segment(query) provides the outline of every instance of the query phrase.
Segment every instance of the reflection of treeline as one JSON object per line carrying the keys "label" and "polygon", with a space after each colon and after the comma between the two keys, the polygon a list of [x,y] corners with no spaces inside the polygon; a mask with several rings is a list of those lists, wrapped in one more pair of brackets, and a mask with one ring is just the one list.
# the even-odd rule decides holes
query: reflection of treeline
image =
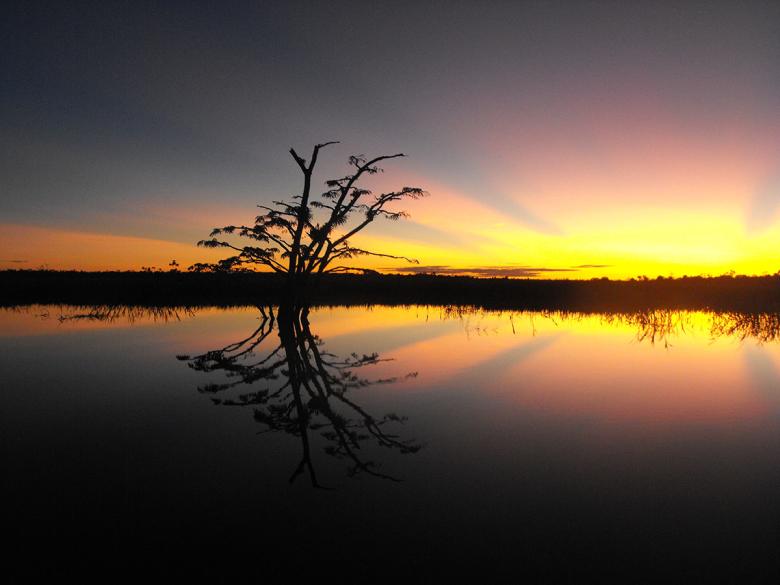
{"label": "reflection of treeline", "polygon": [[480,321],[490,319],[508,319],[513,332],[520,328],[522,322],[527,319],[534,330],[540,319],[564,327],[568,324],[595,318],[602,324],[608,326],[626,326],[633,330],[638,341],[668,345],[669,339],[698,330],[707,334],[712,339],[730,337],[742,340],[753,339],[763,343],[780,341],[780,313],[724,311],[695,311],[675,309],[653,309],[628,312],[590,312],[561,310],[525,311],[504,310],[500,311],[483,309],[471,306],[449,306],[441,308],[442,319],[460,319],[466,323],[473,322],[476,330],[487,330]]}
{"label": "reflection of treeline", "polygon": [[178,321],[185,317],[191,317],[195,315],[194,309],[188,307],[168,306],[111,305],[83,306],[66,305],[48,306],[26,305],[24,306],[15,306],[10,310],[31,313],[40,319],[54,319],[60,322],[79,321],[96,321],[110,323],[134,323],[138,321],[148,321],[159,322]]}
{"label": "reflection of treeline", "polygon": [[742,339],[749,338],[755,338],[762,342],[780,341],[780,313],[750,313],[744,314],[731,312],[729,313],[720,313],[713,315],[713,323],[712,332],[713,336],[738,336]]}
{"label": "reflection of treeline", "polygon": [[628,325],[636,330],[636,336],[639,341],[647,341],[651,343],[662,342],[666,345],[669,337],[683,335],[696,328],[703,328],[712,339],[727,337],[737,338],[741,340],[754,339],[762,343],[774,342],[780,340],[780,313],[762,313],[718,312],[710,311],[702,313],[663,309],[630,313],[608,313],[601,315],[603,322]]}
{"label": "reflection of treeline", "polygon": [[[641,342],[668,344],[669,338],[699,330],[714,339],[729,337],[742,340],[753,339],[763,343],[780,342],[780,312],[696,311],[673,309],[653,309],[633,311],[592,311],[487,309],[471,305],[426,306],[443,320],[456,319],[463,320],[466,331],[476,333],[499,333],[495,322],[507,320],[513,333],[520,332],[523,322],[530,323],[533,330],[543,320],[560,327],[594,318],[606,326],[626,326],[635,331],[636,339]],[[139,321],[167,322],[197,316],[197,307],[177,306],[67,306],[33,306],[15,306],[11,310],[32,313],[37,317],[67,322],[84,320],[125,323]]]}
{"label": "reflection of treeline", "polygon": [[[462,304],[495,309],[614,311],[632,311],[656,308],[685,309],[705,309],[727,311],[780,311],[780,276],[746,277],[732,276],[620,281],[598,280],[583,281],[567,280],[481,279],[452,276],[370,274],[366,275],[335,275],[325,278],[316,291],[305,291],[311,304],[413,304],[446,305]],[[241,305],[263,303],[276,304],[285,297],[284,281],[273,274],[243,273],[179,273],[16,271],[0,271],[0,305],[42,303],[174,305]]]}
{"label": "reflection of treeline", "polygon": [[[732,337],[742,340],[750,338],[766,343],[780,340],[780,314],[774,313],[709,312],[704,314],[704,324],[711,338]],[[658,341],[666,342],[668,337],[685,334],[687,329],[695,328],[696,313],[666,310],[655,310],[630,314],[608,314],[603,316],[606,321],[613,320],[636,327],[638,340],[654,343]]]}

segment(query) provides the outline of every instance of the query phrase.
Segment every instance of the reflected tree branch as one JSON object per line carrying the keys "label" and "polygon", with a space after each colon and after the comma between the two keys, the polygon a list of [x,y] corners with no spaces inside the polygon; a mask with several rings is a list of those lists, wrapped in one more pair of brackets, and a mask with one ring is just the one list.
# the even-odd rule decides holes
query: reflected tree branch
{"label": "reflected tree branch", "polygon": [[[365,474],[391,481],[400,480],[380,470],[377,462],[365,457],[363,448],[366,442],[403,454],[416,453],[421,447],[418,443],[403,438],[387,429],[405,421],[405,417],[392,413],[377,417],[369,413],[350,396],[350,392],[373,385],[396,382],[399,378],[371,379],[357,374],[356,370],[387,361],[376,354],[352,354],[345,359],[323,350],[324,342],[311,331],[308,307],[286,306],[282,305],[275,314],[273,308],[259,308],[260,324],[249,336],[223,347],[193,356],[176,356],[195,371],[207,373],[221,372],[228,381],[206,384],[199,387],[200,392],[216,395],[246,385],[265,383],[264,388],[232,397],[212,397],[213,404],[224,406],[254,407],[254,419],[270,431],[286,433],[298,437],[301,443],[301,457],[289,479],[290,483],[306,473],[312,486],[322,488],[315,469],[313,453],[313,433],[325,443],[324,452],[330,456],[348,463],[347,475]],[[273,342],[273,332],[278,333],[278,342]]]}

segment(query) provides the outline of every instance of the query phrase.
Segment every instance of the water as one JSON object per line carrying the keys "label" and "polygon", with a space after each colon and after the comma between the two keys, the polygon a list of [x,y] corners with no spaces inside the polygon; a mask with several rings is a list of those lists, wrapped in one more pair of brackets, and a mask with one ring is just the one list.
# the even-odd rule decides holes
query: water
{"label": "water", "polygon": [[275,580],[305,573],[346,579],[439,582],[442,570],[477,571],[490,578],[541,574],[543,579],[581,581],[585,576],[634,582],[697,581],[726,572],[744,582],[776,582],[780,528],[780,320],[777,316],[656,311],[642,314],[491,313],[464,309],[364,307],[312,309],[310,314],[280,315],[277,308],[147,310],[35,306],[0,311],[0,363],[3,374],[3,488],[14,569],[21,576],[109,571],[118,575],[149,571],[154,563],[171,576],[259,577]]}

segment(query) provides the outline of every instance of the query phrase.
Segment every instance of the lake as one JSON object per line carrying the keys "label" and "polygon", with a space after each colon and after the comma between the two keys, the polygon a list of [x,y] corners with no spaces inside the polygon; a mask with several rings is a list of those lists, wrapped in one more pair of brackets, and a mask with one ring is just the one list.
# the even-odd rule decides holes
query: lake
{"label": "lake", "polygon": [[109,570],[118,575],[151,572],[173,576],[212,575],[232,581],[260,577],[276,581],[306,574],[343,580],[439,582],[442,570],[479,571],[487,580],[537,575],[540,582],[594,578],[627,582],[696,582],[725,572],[744,582],[775,582],[780,570],[780,315],[659,311],[641,313],[491,312],[459,307],[323,307],[289,315],[275,307],[147,309],[127,307],[28,306],[0,310],[0,363],[3,374],[3,493],[15,572],[21,577]]}

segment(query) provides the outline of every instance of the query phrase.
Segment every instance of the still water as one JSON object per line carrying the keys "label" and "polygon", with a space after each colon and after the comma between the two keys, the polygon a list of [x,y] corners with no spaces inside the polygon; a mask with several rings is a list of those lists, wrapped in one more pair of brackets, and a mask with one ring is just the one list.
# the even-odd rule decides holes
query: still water
{"label": "still water", "polygon": [[103,566],[119,574],[155,569],[170,574],[279,579],[305,573],[352,579],[437,582],[442,570],[478,570],[487,578],[541,575],[541,581],[593,577],[638,582],[694,581],[725,572],[744,582],[774,582],[778,569],[780,521],[780,316],[658,311],[638,314],[500,313],[442,307],[385,307],[313,308],[309,314],[280,315],[278,308],[137,309],[36,306],[0,310],[0,366],[2,370],[3,497],[16,575],[87,573]]}

